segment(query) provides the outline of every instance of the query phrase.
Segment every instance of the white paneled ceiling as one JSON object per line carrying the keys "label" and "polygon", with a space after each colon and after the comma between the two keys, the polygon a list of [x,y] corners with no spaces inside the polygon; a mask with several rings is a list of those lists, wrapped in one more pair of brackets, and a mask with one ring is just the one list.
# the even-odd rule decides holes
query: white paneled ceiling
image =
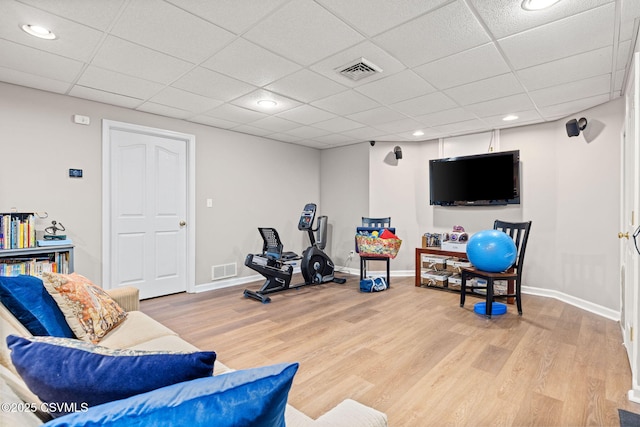
{"label": "white paneled ceiling", "polygon": [[[562,0],[544,11],[524,11],[521,0],[5,0],[0,0],[0,81],[40,89],[320,149],[372,140],[402,141],[423,140],[555,120],[621,96],[635,44],[640,14],[640,0]],[[383,70],[357,82],[338,73],[344,67],[363,58]],[[48,27],[58,36],[55,40],[37,39],[20,30],[23,23]],[[270,108],[258,105],[260,99],[277,102]],[[502,121],[506,115],[517,115],[517,120]]]}

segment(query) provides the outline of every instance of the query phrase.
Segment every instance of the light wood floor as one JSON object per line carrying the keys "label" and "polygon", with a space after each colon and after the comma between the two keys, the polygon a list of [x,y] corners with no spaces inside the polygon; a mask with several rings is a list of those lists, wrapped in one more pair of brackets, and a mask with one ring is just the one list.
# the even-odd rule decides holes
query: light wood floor
{"label": "light wood floor", "polygon": [[[179,294],[143,301],[142,310],[169,327],[199,348],[216,351],[221,362],[236,369],[293,361],[301,363],[288,400],[292,405],[315,418],[346,398],[352,398],[387,413],[390,426],[433,426],[456,425],[481,426],[619,426],[618,407],[640,414],[640,405],[628,402],[626,395],[631,383],[631,375],[618,323],[598,316],[553,299],[523,295],[523,317],[518,317],[510,304],[507,314],[488,320],[473,313],[473,304],[480,299],[471,297],[464,308],[459,308],[459,294],[413,287],[413,277],[392,279],[392,286],[388,291],[372,294],[359,293],[357,277],[351,276],[345,285],[327,284],[274,294],[269,305],[242,297],[243,286],[195,294]],[[258,290],[261,282],[247,287]]]}

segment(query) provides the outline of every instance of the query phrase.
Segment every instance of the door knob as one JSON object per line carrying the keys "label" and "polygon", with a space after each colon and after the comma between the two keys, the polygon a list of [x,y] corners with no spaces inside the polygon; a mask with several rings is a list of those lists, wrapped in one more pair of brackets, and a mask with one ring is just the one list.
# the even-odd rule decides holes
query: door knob
{"label": "door knob", "polygon": [[[182,220],[184,221],[180,221],[179,224],[180,226],[184,226],[186,225],[186,221]],[[628,238],[628,234],[627,232],[627,236]]]}
{"label": "door knob", "polygon": [[624,238],[629,239],[629,232],[624,233],[620,232],[618,234],[618,238],[620,239]]}

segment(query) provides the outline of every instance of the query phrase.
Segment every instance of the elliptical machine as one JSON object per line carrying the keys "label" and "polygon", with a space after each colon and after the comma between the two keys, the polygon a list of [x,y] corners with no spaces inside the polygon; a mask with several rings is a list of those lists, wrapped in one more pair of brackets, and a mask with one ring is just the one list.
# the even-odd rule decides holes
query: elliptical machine
{"label": "elliptical machine", "polygon": [[[270,302],[268,294],[301,287],[306,285],[319,284],[330,282],[345,283],[347,279],[334,277],[334,264],[327,254],[322,251],[326,247],[327,219],[326,215],[318,217],[318,226],[314,230],[313,225],[317,208],[316,204],[308,203],[303,210],[298,225],[298,229],[307,232],[310,240],[310,246],[303,251],[302,258],[293,252],[283,252],[283,245],[276,230],[272,228],[258,228],[263,240],[263,249],[261,254],[249,254],[245,259],[245,265],[263,275],[267,279],[259,291],[245,289],[244,296],[266,303]],[[292,286],[290,284],[293,273],[293,267],[292,262],[300,260],[301,270],[304,280],[303,284]],[[318,235],[317,241],[314,232]]]}

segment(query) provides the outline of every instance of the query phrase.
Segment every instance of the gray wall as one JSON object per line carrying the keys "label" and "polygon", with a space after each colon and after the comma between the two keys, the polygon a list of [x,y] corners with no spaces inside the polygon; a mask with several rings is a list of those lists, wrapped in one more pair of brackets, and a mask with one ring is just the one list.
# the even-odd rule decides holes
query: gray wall
{"label": "gray wall", "polygon": [[[287,248],[299,252],[308,245],[306,236],[297,230],[297,217],[306,202],[318,202],[320,214],[329,215],[329,253],[337,264],[357,269],[357,259],[347,263],[347,255],[353,247],[354,229],[362,216],[390,216],[404,243],[399,255],[392,263],[392,269],[401,274],[411,274],[414,268],[414,248],[421,245],[420,235],[428,231],[444,231],[459,223],[472,232],[491,227],[494,218],[534,221],[527,258],[526,285],[559,292],[614,310],[619,310],[618,267],[619,185],[620,133],[624,116],[623,100],[617,100],[575,115],[589,119],[588,131],[576,138],[567,138],[564,128],[565,120],[504,130],[500,133],[500,150],[521,149],[523,201],[519,206],[479,208],[445,208],[428,206],[428,160],[439,156],[438,141],[362,144],[320,151],[55,94],[0,83],[0,127],[4,161],[0,173],[0,212],[15,207],[23,211],[48,211],[50,218],[65,224],[77,247],[76,270],[92,278],[101,278],[101,118],[196,134],[196,203],[197,207],[196,284],[208,284],[211,266],[237,261],[241,278],[254,273],[242,265],[245,254],[258,251],[261,243],[256,226],[276,226]],[[93,119],[90,127],[72,124],[72,114],[88,115]],[[84,168],[85,178],[76,181],[67,177],[68,168]],[[392,153],[394,145],[401,145],[404,157],[396,163]],[[213,198],[214,208],[206,208],[205,199]]]}
{"label": "gray wall", "polygon": [[[15,207],[21,211],[48,211],[49,218],[41,222],[40,227],[46,227],[54,219],[63,223],[76,247],[76,271],[98,282],[102,276],[101,253],[101,188],[102,184],[101,119],[109,119],[196,135],[196,285],[210,282],[212,265],[237,262],[240,277],[256,273],[243,266],[245,254],[259,251],[262,244],[256,226],[272,226],[277,228],[288,250],[301,251],[307,243],[303,234],[297,230],[298,217],[305,203],[319,199],[320,154],[318,150],[275,141],[61,95],[0,83],[0,128],[3,165],[0,169],[0,213]],[[91,126],[76,125],[71,121],[74,114],[91,116]],[[68,168],[84,169],[83,179],[68,179]],[[213,198],[213,208],[206,208],[206,198]]]}
{"label": "gray wall", "polygon": [[[345,208],[359,210],[350,226],[342,225],[346,235],[340,237],[342,243],[334,242],[335,247],[349,247],[360,215],[390,216],[399,236],[403,239],[403,247],[391,266],[396,273],[410,275],[414,270],[414,248],[420,246],[422,234],[429,231],[450,231],[453,225],[463,225],[470,233],[491,227],[495,219],[518,221],[533,220],[531,239],[527,253],[524,285],[560,293],[615,311],[619,311],[619,242],[617,236],[619,224],[620,135],[624,117],[624,104],[622,98],[575,115],[576,119],[583,116],[590,121],[586,131],[578,137],[567,138],[564,120],[503,130],[500,134],[500,151],[520,149],[521,154],[522,204],[501,207],[429,207],[428,160],[439,157],[438,141],[414,142],[379,142],[371,149],[368,143],[359,144],[369,150],[369,208],[364,208],[361,195],[357,195],[359,202],[345,203]],[[346,200],[356,192],[351,185],[335,185],[332,189]],[[402,146],[403,159],[396,161],[392,154],[394,145]],[[324,191],[329,191],[326,175],[331,175],[330,171],[323,174],[321,185]],[[322,151],[323,160],[332,154]]]}

